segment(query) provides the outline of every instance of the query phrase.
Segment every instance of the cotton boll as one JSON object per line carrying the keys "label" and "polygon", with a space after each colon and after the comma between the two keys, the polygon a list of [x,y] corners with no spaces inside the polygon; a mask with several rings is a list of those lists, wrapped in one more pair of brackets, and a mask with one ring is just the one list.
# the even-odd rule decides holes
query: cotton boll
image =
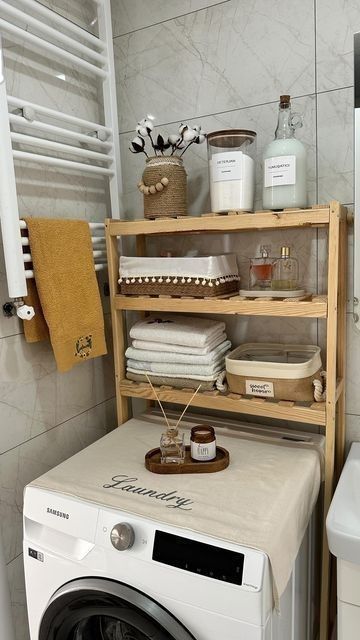
{"label": "cotton boll", "polygon": [[136,127],[136,131],[139,135],[144,137],[148,135],[148,131],[147,131],[146,127],[139,124]]}
{"label": "cotton boll", "polygon": [[188,143],[194,141],[198,136],[198,134],[194,129],[187,127],[186,131],[185,129],[182,135],[184,141]]}
{"label": "cotton boll", "polygon": [[136,136],[132,141],[133,144],[136,144],[142,147],[146,146],[145,145],[145,142],[143,138],[139,136]]}
{"label": "cotton boll", "polygon": [[172,134],[168,136],[168,141],[172,146],[176,145],[179,140],[179,136],[176,134]]}
{"label": "cotton boll", "polygon": [[153,130],[154,126],[151,120],[147,118],[143,118],[138,124],[138,126],[144,127],[147,129],[147,133],[151,132]]}

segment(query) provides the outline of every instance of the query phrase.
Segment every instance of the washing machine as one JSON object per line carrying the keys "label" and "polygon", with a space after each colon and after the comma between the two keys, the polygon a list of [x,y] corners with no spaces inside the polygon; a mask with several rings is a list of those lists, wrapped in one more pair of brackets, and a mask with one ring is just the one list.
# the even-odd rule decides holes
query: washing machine
{"label": "washing machine", "polygon": [[[24,512],[24,555],[27,601],[31,640],[313,640],[315,629],[311,615],[311,577],[313,556],[311,526],[305,536],[286,589],[281,598],[278,612],[274,607],[272,578],[268,556],[263,552],[180,527],[166,525],[148,517],[139,517],[120,508],[110,508],[59,492],[31,485],[25,489]],[[92,469],[87,469],[87,475],[91,478]],[[75,466],[77,455],[72,459]]]}

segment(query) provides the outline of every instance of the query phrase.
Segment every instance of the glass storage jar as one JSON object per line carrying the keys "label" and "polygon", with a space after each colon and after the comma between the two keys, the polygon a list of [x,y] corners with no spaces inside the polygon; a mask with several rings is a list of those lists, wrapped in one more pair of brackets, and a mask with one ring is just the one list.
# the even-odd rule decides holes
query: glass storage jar
{"label": "glass storage jar", "polygon": [[254,131],[239,129],[228,129],[209,133],[207,137],[208,151],[211,206],[212,212],[226,212],[230,210],[245,211],[253,211],[255,186],[255,169],[256,135]]}

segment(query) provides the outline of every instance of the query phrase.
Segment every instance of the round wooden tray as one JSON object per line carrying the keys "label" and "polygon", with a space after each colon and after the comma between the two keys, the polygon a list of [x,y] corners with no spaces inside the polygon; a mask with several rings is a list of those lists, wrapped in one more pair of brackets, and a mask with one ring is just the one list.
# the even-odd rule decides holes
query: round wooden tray
{"label": "round wooden tray", "polygon": [[226,469],[229,465],[230,459],[228,451],[224,448],[217,446],[216,451],[216,457],[214,460],[207,462],[195,462],[191,459],[190,452],[190,446],[186,446],[184,463],[177,464],[175,463],[171,463],[161,464],[161,453],[160,448],[156,448],[149,451],[145,456],[145,465],[146,469],[154,473],[163,474],[178,474],[201,473],[214,473]]}

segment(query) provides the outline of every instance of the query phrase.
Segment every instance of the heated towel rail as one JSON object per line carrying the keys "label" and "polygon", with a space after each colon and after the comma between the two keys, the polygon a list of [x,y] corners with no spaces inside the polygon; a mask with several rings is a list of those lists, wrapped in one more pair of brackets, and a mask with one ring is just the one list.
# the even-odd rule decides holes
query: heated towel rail
{"label": "heated towel rail", "polygon": [[[93,35],[35,0],[17,0],[20,9],[5,1],[0,1],[0,216],[9,296],[13,299],[18,315],[24,319],[32,317],[33,313],[26,309],[22,299],[28,294],[26,280],[35,276],[31,267],[31,250],[26,232],[26,223],[19,219],[14,163],[18,161],[59,168],[63,170],[105,176],[109,181],[111,217],[119,217],[121,176],[114,64],[111,22],[110,0],[95,0],[99,37]],[[41,52],[56,60],[77,65],[80,71],[97,80],[101,79],[104,111],[104,124],[96,123],[51,109],[7,94],[4,69],[4,60],[1,35]],[[106,255],[103,223],[90,223],[96,271],[106,267]]]}

